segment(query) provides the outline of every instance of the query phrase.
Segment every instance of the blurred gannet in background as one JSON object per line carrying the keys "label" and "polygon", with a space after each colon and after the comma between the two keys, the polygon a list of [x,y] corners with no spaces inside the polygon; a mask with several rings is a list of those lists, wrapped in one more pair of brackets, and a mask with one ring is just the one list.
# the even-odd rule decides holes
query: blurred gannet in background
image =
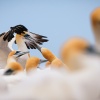
{"label": "blurred gannet in background", "polygon": [[[89,59],[92,61],[91,59],[94,58],[99,59],[99,53],[87,40],[80,38],[73,38],[69,40],[65,42],[66,43],[62,46],[61,51],[61,55],[60,53],[62,61],[72,70],[76,70],[82,68],[86,68],[87,65],[84,64],[88,63],[89,64],[89,66],[91,66],[91,62],[90,64],[88,62],[88,58]],[[85,63],[86,60],[83,59],[87,59],[87,63],[86,61]]]}
{"label": "blurred gannet in background", "polygon": [[63,46],[61,48],[61,53],[60,51],[61,54],[60,55],[63,62],[67,65],[68,65],[68,67],[72,70],[78,68],[78,66],[74,63],[76,60],[75,56],[76,57],[81,53],[85,53],[83,52],[87,49],[85,48],[88,48],[89,44],[86,40],[79,38],[73,38],[68,40],[63,44]]}
{"label": "blurred gannet in background", "polygon": [[91,21],[93,32],[94,32],[95,40],[96,43],[94,44],[97,46],[95,46],[98,51],[100,51],[100,7],[99,7],[94,10],[93,11],[91,14]]}
{"label": "blurred gannet in background", "polygon": [[[36,49],[34,45],[36,44],[34,43],[40,44],[40,46],[43,42],[47,42],[49,40],[45,39],[48,37],[44,36],[30,32],[28,30],[25,26],[21,25],[17,25],[13,27],[12,26],[10,31],[12,31],[10,33],[6,33],[4,37],[4,40],[9,40],[10,38],[10,40],[15,36],[12,34],[16,33],[15,40],[16,45],[17,43],[18,49],[18,50],[22,51],[25,52],[23,51],[28,51],[28,49]],[[31,55],[27,54],[21,57],[20,58],[18,61],[21,62],[22,66],[26,66],[25,65],[27,58],[31,57],[29,56]]]}
{"label": "blurred gannet in background", "polygon": [[36,68],[40,66],[38,65],[44,62],[47,62],[47,60],[43,60],[39,58],[34,56],[34,57],[27,58],[29,59],[26,61],[26,65],[25,66],[26,72],[29,72],[33,70],[38,69]]}
{"label": "blurred gannet in background", "polygon": [[99,79],[100,75],[100,53],[86,40],[82,38],[73,38],[71,39],[66,42],[65,43],[62,47],[61,50],[61,56],[62,60],[67,66],[68,68],[69,66],[71,72],[69,78],[70,76],[71,83],[75,83],[72,85],[76,84],[76,89],[79,89],[80,92],[83,96],[84,97],[79,100],[99,100],[100,98],[100,77]]}
{"label": "blurred gannet in background", "polygon": [[10,75],[15,74],[21,71],[23,71],[23,68],[17,61],[18,58],[23,55],[29,53],[28,51],[26,52],[17,51],[13,51],[9,53],[7,61],[7,64],[5,68],[6,70],[4,73],[4,75]]}

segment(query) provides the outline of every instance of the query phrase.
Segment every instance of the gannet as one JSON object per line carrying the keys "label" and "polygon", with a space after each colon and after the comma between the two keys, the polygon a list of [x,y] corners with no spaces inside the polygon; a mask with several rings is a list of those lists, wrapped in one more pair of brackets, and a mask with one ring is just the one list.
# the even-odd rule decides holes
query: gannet
{"label": "gannet", "polygon": [[33,57],[28,58],[27,62],[26,60],[26,65],[25,66],[26,72],[29,72],[33,70],[38,69],[36,68],[40,66],[38,65],[44,62],[47,62],[47,60],[43,60],[39,58],[34,56],[35,57],[31,56]]}
{"label": "gannet", "polygon": [[[87,60],[87,61],[88,64],[88,60],[93,58],[98,58],[99,60],[99,53],[95,48],[94,46],[89,43],[90,42],[82,38],[77,38],[79,37],[76,38],[72,38],[65,42],[62,47],[61,50],[61,54],[60,55],[63,62],[72,70],[76,70],[82,68],[82,66],[86,67],[84,66],[86,65],[83,65],[85,64],[87,63],[84,62],[84,61],[86,61],[86,60],[84,60],[82,59],[87,59]],[[85,63],[83,64],[84,63],[81,62]]]}
{"label": "gannet", "polygon": [[[41,44],[44,42],[47,42],[49,40],[45,39],[48,37],[44,36],[30,32],[28,30],[25,26],[21,25],[17,25],[13,27],[12,26],[10,31],[12,32],[10,33],[5,34],[4,39],[5,40],[9,40],[10,38],[10,40],[15,36],[12,34],[16,33],[15,40],[16,45],[17,43],[18,49],[18,50],[23,51],[27,51],[29,49],[36,49],[34,45],[36,44],[34,43]],[[20,56],[19,63],[20,61],[23,65],[24,67],[27,59],[28,58],[31,56],[28,54],[27,54],[25,55],[21,57]]]}
{"label": "gannet", "polygon": [[20,65],[21,64],[17,62],[17,59],[21,56],[30,52],[26,51],[26,52],[17,51],[13,51],[9,53],[7,61],[7,64],[5,68],[6,72],[5,70],[4,75],[8,75],[15,74],[21,71],[23,71],[23,67]]}

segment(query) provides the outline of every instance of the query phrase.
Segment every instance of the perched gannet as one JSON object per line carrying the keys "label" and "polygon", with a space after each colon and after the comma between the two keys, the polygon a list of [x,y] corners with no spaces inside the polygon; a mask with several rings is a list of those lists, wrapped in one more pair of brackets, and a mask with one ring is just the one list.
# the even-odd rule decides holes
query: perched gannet
{"label": "perched gannet", "polygon": [[41,48],[41,52],[45,59],[46,58],[51,64],[49,65],[56,67],[62,67],[66,65],[52,53],[49,49],[45,48]]}
{"label": "perched gannet", "polygon": [[92,28],[94,32],[95,39],[96,43],[95,46],[96,44],[96,48],[99,52],[100,50],[100,7],[96,8],[91,14],[91,20]]}
{"label": "perched gannet", "polygon": [[[99,52],[97,52],[93,46],[86,40],[82,38],[74,38],[70,39],[64,43],[64,44],[61,49],[61,55],[60,53],[62,61],[72,70],[77,70],[78,68],[82,68],[82,66],[86,67],[85,66],[82,62],[84,62],[83,58],[84,60],[85,58],[88,59],[90,58],[91,60],[90,56],[91,57],[95,58],[93,57],[99,57]],[[88,60],[87,61],[88,63]]]}
{"label": "perched gannet", "polygon": [[15,74],[21,71],[23,71],[23,67],[17,62],[18,57],[19,57],[27,53],[30,53],[28,52],[14,51],[13,51],[9,53],[7,61],[7,64],[5,68],[7,70],[4,72],[4,76],[5,75]]}
{"label": "perched gannet", "polygon": [[[10,40],[15,36],[12,34],[16,33],[15,39],[16,37],[15,42],[17,44],[18,48],[18,50],[23,51],[27,51],[29,49],[36,49],[34,45],[36,44],[34,43],[41,44],[44,42],[47,42],[49,40],[45,39],[48,37],[44,36],[30,32],[28,30],[25,26],[21,25],[17,25],[13,27],[11,27],[11,31],[10,29],[11,33],[7,33],[4,37],[4,40],[9,40],[10,38]],[[27,59],[28,58],[31,56],[28,54],[27,54],[25,55],[21,57],[20,56],[19,63],[20,61],[22,65],[23,64],[24,67]]]}
{"label": "perched gannet", "polygon": [[[3,39],[6,33],[10,33],[10,31],[6,32],[5,32],[1,34],[0,35],[0,69],[5,67],[6,66],[8,54],[13,50],[12,48],[12,44],[15,40],[15,38],[14,38],[10,41],[8,37],[8,42],[6,39],[6,41]],[[9,36],[12,37],[14,36]]]}
{"label": "perched gannet", "polygon": [[40,64],[44,62],[47,62],[47,60],[43,60],[39,58],[34,56],[34,57],[27,58],[29,59],[26,61],[25,69],[26,67],[26,72],[29,72],[37,68],[39,65]]}

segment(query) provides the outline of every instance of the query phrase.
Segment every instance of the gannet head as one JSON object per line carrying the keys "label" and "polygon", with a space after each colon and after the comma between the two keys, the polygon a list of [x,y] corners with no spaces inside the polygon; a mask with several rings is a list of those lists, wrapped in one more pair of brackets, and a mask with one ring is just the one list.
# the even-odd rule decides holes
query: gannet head
{"label": "gannet head", "polygon": [[26,67],[26,71],[29,72],[35,69],[39,66],[39,64],[46,62],[47,62],[47,60],[43,60],[39,58],[34,56],[35,57],[30,57],[27,61],[25,67]]}
{"label": "gannet head", "polygon": [[13,51],[11,52],[10,52],[8,56],[7,63],[5,70],[6,70],[4,74],[4,75],[8,75],[15,74],[18,72],[22,71],[23,69],[23,68],[17,61],[18,58],[23,55],[29,53],[28,51],[26,52],[17,51]]}
{"label": "gannet head", "polygon": [[73,38],[65,42],[61,49],[61,55],[60,53],[62,61],[69,67],[72,69],[74,69],[75,67],[75,69],[79,66],[80,68],[80,63],[83,59],[83,56],[89,57],[88,56],[97,54],[98,53],[95,49],[94,47],[93,49],[93,45],[92,47],[89,42],[87,40],[80,38]]}
{"label": "gannet head", "polygon": [[24,52],[18,51],[13,51],[9,53],[8,58],[11,57],[17,58],[30,52],[28,51]]}
{"label": "gannet head", "polygon": [[17,25],[13,27],[10,27],[11,29],[12,30],[16,33],[23,36],[24,34],[25,36],[25,33],[29,30],[23,25]]}
{"label": "gannet head", "polygon": [[99,33],[98,32],[100,33],[100,7],[98,8],[96,8],[91,14],[91,21],[92,27],[93,29],[96,33],[93,34]]}
{"label": "gannet head", "polygon": [[49,49],[45,48],[41,48],[41,52],[44,57],[50,62],[52,62],[56,57]]}
{"label": "gannet head", "polygon": [[17,62],[13,62],[8,64],[9,67],[7,68],[6,69],[4,73],[4,75],[14,75],[18,73],[23,71],[23,67],[18,63]]}

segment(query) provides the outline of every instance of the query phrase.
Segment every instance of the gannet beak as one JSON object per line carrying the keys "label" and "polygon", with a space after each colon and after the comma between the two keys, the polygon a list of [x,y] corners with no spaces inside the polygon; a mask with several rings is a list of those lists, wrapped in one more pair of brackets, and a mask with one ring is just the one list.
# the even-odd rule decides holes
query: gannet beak
{"label": "gannet beak", "polygon": [[19,57],[25,54],[29,53],[29,51],[24,52],[18,51],[15,52],[17,53],[13,54],[17,56],[15,57]]}
{"label": "gannet beak", "polygon": [[[39,64],[41,64],[47,62],[49,60],[40,59],[40,60]],[[42,69],[44,69],[39,66],[36,68]]]}
{"label": "gannet beak", "polygon": [[25,33],[24,38],[31,41],[34,41],[32,37],[30,35],[26,34]]}
{"label": "gannet beak", "polygon": [[48,61],[49,60],[46,60],[40,59],[40,63],[38,64],[41,64]]}

